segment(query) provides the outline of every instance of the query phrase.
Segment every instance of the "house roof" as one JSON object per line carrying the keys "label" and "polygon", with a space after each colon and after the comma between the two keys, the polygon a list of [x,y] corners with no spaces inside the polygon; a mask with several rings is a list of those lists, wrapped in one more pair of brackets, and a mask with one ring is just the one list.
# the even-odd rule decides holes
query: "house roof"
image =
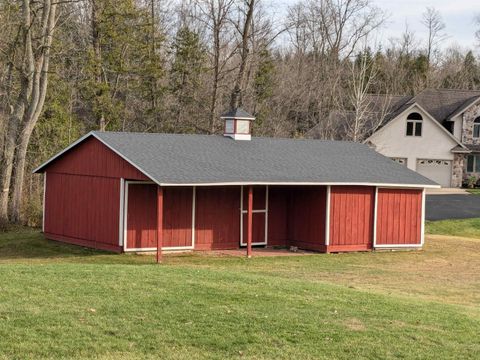
{"label": "house roof", "polygon": [[480,145],[468,144],[464,145],[471,151],[476,153],[480,152]]}
{"label": "house roof", "polygon": [[465,109],[480,98],[480,91],[447,89],[426,89],[414,97],[414,100],[429,112],[437,121],[441,122],[449,120],[452,115],[460,110]]}
{"label": "house roof", "polygon": [[35,170],[42,173],[50,163],[82,141],[91,136],[95,137],[158,184],[168,186],[194,185],[281,184],[304,184],[319,185],[333,184],[380,185],[420,187],[438,187],[434,182],[407,168],[379,154],[364,144],[348,142],[298,139],[254,138],[250,141],[236,141],[227,137],[211,135],[187,135],[109,132],[91,132]]}
{"label": "house roof", "polygon": [[221,115],[221,118],[235,118],[246,119],[250,119],[254,120],[255,118],[254,116],[250,114],[246,111],[241,108],[235,108]]}

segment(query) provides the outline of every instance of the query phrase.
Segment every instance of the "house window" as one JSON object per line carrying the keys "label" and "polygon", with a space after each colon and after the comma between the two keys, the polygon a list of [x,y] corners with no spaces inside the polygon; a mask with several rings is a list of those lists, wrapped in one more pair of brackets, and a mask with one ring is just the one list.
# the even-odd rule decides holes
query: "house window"
{"label": "house window", "polygon": [[422,124],[423,120],[422,116],[418,113],[415,112],[410,114],[407,117],[407,121],[406,136],[422,136]]}
{"label": "house window", "polygon": [[474,120],[473,131],[473,137],[476,138],[480,138],[480,117],[478,117]]}
{"label": "house window", "polygon": [[405,158],[393,157],[390,159],[402,165],[407,165],[407,159]]}
{"label": "house window", "polygon": [[480,155],[468,155],[467,158],[467,172],[471,172],[480,173]]}

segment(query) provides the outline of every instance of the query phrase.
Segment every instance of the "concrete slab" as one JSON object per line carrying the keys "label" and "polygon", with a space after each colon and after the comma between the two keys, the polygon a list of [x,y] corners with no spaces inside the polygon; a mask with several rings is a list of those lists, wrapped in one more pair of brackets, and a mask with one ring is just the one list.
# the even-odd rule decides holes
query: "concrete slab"
{"label": "concrete slab", "polygon": [[426,189],[426,194],[429,195],[448,195],[452,194],[467,195],[471,195],[465,189],[459,188],[440,188],[436,189]]}

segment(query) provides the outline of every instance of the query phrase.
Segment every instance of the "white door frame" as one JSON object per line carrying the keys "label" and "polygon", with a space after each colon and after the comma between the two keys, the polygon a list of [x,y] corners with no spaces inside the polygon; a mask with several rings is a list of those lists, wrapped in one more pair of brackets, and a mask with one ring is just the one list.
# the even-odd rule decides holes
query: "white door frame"
{"label": "white door frame", "polygon": [[[128,212],[128,191],[130,185],[143,184],[157,184],[151,181],[132,181],[126,180],[122,182],[124,182],[123,199],[124,197],[123,206],[123,236],[121,240],[121,246],[123,246],[123,251],[126,252],[157,251],[157,247],[143,248],[127,248],[127,234]],[[168,247],[162,246],[162,250],[169,251],[192,250],[195,246],[195,219],[196,197],[196,188],[194,185],[192,188],[192,234],[191,238],[192,244],[188,246],[180,246]],[[122,215],[122,207],[120,212]],[[120,192],[122,195],[122,188]]]}
{"label": "white door frame", "polygon": [[[265,208],[257,210],[252,210],[252,213],[265,213],[265,238],[263,242],[252,242],[252,245],[267,245],[268,241],[268,217],[269,207],[268,203],[269,195],[269,186],[265,184]],[[243,241],[243,215],[248,214],[248,210],[243,210],[243,201],[244,187],[242,184],[240,194],[240,246],[247,246],[247,243]]]}

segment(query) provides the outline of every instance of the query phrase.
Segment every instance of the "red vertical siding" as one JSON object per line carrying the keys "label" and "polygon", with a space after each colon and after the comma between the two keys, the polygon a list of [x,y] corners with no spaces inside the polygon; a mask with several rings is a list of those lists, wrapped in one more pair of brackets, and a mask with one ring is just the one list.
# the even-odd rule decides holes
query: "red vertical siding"
{"label": "red vertical siding", "polygon": [[127,212],[127,249],[156,248],[157,224],[156,220],[157,210],[157,185],[149,184],[129,184],[128,189]]}
{"label": "red vertical siding", "polygon": [[290,198],[288,210],[288,222],[289,244],[295,246],[306,249],[317,250],[323,251],[325,248],[325,220],[326,198],[326,187],[315,187],[292,188],[290,194]]}
{"label": "red vertical siding", "polygon": [[89,138],[70,150],[46,167],[45,222],[45,233],[46,237],[57,240],[106,250],[121,251],[119,244],[119,232],[120,178],[140,180],[148,180],[147,177],[95,138]]}
{"label": "red vertical siding", "polygon": [[[264,210],[266,207],[266,186],[253,186],[253,210]],[[243,196],[243,210],[247,211],[248,207],[248,187],[246,186],[244,187]]]}
{"label": "red vertical siding", "polygon": [[395,244],[421,244],[422,200],[422,190],[394,189],[382,189],[378,189],[377,222],[376,243],[380,245]]}
{"label": "red vertical siding", "polygon": [[95,138],[91,137],[76,146],[51,163],[45,170],[49,173],[57,173],[83,175],[114,178],[123,178],[135,180],[150,180],[143,174]]}
{"label": "red vertical siding", "polygon": [[332,186],[330,198],[330,232],[329,251],[356,250],[368,249],[372,247],[373,239],[374,196],[375,190],[371,187],[337,186]]}
{"label": "red vertical siding", "polygon": [[107,250],[120,251],[119,240],[119,225],[120,179],[52,173],[48,172],[47,177],[45,200],[45,234],[47,238]]}
{"label": "red vertical siding", "polygon": [[240,232],[240,187],[236,187],[197,187],[196,192],[196,208],[195,231],[195,249],[201,250],[239,248]]}
{"label": "red vertical siding", "polygon": [[268,224],[268,246],[286,246],[288,243],[288,228],[287,224],[288,216],[288,206],[289,190],[285,187],[269,187],[269,201]]}
{"label": "red vertical siding", "polygon": [[[128,189],[127,248],[151,248],[156,247],[156,223],[157,185],[153,184],[129,184]],[[163,247],[184,247],[192,245],[192,188],[167,188],[163,188]]]}
{"label": "red vertical siding", "polygon": [[[252,228],[252,243],[255,244],[261,243],[265,243],[265,213],[252,213],[252,220],[253,221]],[[246,244],[247,242],[247,232],[248,214],[244,213],[243,216],[243,243]]]}
{"label": "red vertical siding", "polygon": [[191,187],[164,187],[164,204],[163,239],[163,247],[184,247],[192,245],[192,209],[193,191]]}

